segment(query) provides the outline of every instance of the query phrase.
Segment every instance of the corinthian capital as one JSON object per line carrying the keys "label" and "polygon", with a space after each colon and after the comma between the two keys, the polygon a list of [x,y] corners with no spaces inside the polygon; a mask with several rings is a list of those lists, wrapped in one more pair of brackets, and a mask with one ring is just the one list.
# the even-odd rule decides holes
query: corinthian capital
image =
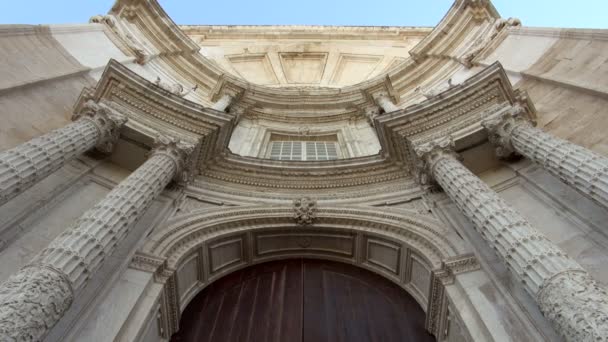
{"label": "corinthian capital", "polygon": [[445,157],[452,157],[457,159],[461,158],[454,152],[454,143],[451,137],[445,137],[440,139],[414,146],[414,150],[418,158],[419,162],[417,166],[419,182],[425,185],[431,183],[433,178],[433,170],[436,162]]}
{"label": "corinthian capital", "polygon": [[102,103],[97,103],[92,100],[88,100],[83,106],[79,112],[75,114],[72,118],[74,121],[79,120],[86,120],[92,122],[96,127],[99,134],[95,148],[104,153],[111,153],[115,143],[120,136],[120,128],[128,121],[127,117],[119,113],[107,105]]}
{"label": "corinthian capital", "polygon": [[500,158],[507,158],[516,154],[515,150],[511,142],[511,134],[516,127],[525,126],[531,126],[534,124],[528,119],[526,109],[516,102],[511,108],[495,117],[482,122],[482,126],[487,129],[489,141],[496,147],[496,155]]}
{"label": "corinthian capital", "polygon": [[174,179],[179,182],[186,182],[191,178],[192,172],[190,165],[192,164],[192,159],[196,145],[188,142],[182,142],[180,139],[166,135],[158,134],[155,139],[154,146],[150,154],[150,158],[156,155],[163,155],[168,156],[172,160],[176,167],[176,170]]}

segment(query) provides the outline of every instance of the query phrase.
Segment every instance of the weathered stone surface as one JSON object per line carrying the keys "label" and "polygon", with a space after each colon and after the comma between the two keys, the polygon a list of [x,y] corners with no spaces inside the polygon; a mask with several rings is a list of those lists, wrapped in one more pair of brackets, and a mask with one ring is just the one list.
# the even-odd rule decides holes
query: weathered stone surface
{"label": "weathered stone surface", "polygon": [[[109,256],[154,199],[176,175],[182,171],[186,154],[192,151],[191,147],[180,148],[176,140],[162,137],[159,144],[147,161],[109,193],[95,206],[86,212],[68,229],[58,237],[27,266],[0,286],[0,303],[7,303],[1,311],[5,318],[0,321],[0,340],[41,340],[52,326],[60,319],[71,303],[73,292],[81,289],[105,260]],[[49,277],[48,269],[53,270],[52,276],[63,280],[63,287],[43,281]],[[21,310],[29,305],[36,309],[25,312]],[[23,293],[23,297],[14,297],[14,293]],[[71,291],[62,290],[67,286]]]}
{"label": "weathered stone surface", "polygon": [[491,189],[461,164],[451,149],[451,140],[445,139],[438,142],[432,142],[417,147],[416,152],[423,159],[426,170],[456,204],[465,216],[471,220],[480,233],[532,297],[536,298],[540,309],[553,324],[555,329],[570,341],[596,340],[603,341],[608,338],[608,293],[592,279],[582,267],[535,229],[518,213],[514,210]]}
{"label": "weathered stone surface", "polygon": [[75,116],[76,122],[41,136],[0,154],[0,206],[12,198],[60,168],[68,161],[90,149],[96,147],[102,151],[107,153],[111,152],[114,140],[118,139],[120,127],[126,122],[126,118],[112,111],[106,106],[97,104],[90,101],[80,114]]}
{"label": "weathered stone surface", "polygon": [[553,136],[533,126],[530,121],[525,118],[525,110],[520,106],[515,106],[506,113],[489,121],[484,122],[485,127],[490,131],[490,138],[497,146],[496,150],[499,157],[506,157],[514,153],[522,155],[533,161],[564,182],[596,201],[601,205],[608,208],[608,158],[565,140]]}

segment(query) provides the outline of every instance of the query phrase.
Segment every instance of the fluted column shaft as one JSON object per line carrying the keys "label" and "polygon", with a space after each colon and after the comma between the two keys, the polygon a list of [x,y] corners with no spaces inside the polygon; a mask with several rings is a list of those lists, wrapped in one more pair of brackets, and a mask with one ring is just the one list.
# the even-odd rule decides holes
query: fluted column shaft
{"label": "fluted column shaft", "polygon": [[80,289],[102,264],[106,256],[110,255],[135,223],[143,214],[155,198],[181,170],[185,156],[190,150],[178,148],[176,141],[158,147],[147,161],[118,185],[91,209],[87,211],[69,228],[59,236],[30,263],[0,286],[0,340],[4,341],[41,340],[70,307],[75,292]]}
{"label": "fluted column shaft", "polygon": [[107,107],[93,103],[89,103],[75,122],[31,140],[5,152],[0,153],[0,205],[4,204],[17,195],[51,174],[60,168],[67,162],[96,146],[105,150],[111,149],[111,142],[117,138],[118,129],[126,122],[125,118],[114,113]]}
{"label": "fluted column shaft", "polygon": [[577,190],[608,209],[608,159],[587,149],[562,139],[556,137],[532,126],[531,122],[524,117],[524,113],[520,107],[514,107],[510,111],[493,120],[483,123],[490,132],[492,142],[498,145],[497,153],[502,157],[514,152],[524,156],[542,167],[549,172]]}
{"label": "fluted column shaft", "polygon": [[608,341],[608,295],[577,262],[566,255],[562,250],[534,228],[491,189],[459,162],[455,155],[437,146],[431,147],[427,146],[417,150],[426,161],[427,168],[433,178],[456,204],[465,216],[469,218],[479,232],[500,257],[516,278],[520,280],[527,291],[537,302],[542,312],[552,323],[555,329],[570,341]]}

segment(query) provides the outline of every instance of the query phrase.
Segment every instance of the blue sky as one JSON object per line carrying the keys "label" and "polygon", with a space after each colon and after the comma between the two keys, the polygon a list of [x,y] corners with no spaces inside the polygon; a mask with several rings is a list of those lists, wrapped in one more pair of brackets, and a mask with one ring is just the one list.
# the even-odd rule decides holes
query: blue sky
{"label": "blue sky", "polygon": [[[351,0],[212,0],[159,0],[164,8],[178,24],[297,24],[320,25],[361,25],[384,26],[434,26],[441,19],[453,2],[452,0],[375,0],[371,1]],[[608,28],[608,0],[493,0],[494,4],[503,17],[518,16],[526,26],[593,28]],[[0,24],[42,24],[86,22],[91,15],[108,12],[115,0],[24,0],[18,1],[0,0]]]}

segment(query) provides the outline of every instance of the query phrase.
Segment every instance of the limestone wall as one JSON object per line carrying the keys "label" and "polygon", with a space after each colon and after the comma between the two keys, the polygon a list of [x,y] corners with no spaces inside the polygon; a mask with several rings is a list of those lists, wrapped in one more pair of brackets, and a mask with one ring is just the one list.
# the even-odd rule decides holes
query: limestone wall
{"label": "limestone wall", "polygon": [[510,30],[507,37],[483,60],[482,64],[488,64],[498,60],[513,75],[515,86],[528,91],[538,111],[538,125],[547,131],[603,154],[608,154],[608,137],[605,133],[608,121],[608,30],[549,29],[524,27]]}

